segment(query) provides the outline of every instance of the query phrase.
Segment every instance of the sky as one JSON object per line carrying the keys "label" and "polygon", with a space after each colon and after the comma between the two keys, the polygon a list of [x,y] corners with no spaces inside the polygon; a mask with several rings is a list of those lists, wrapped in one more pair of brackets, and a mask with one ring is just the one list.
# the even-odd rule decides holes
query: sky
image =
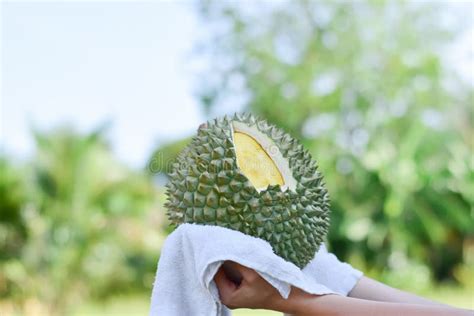
{"label": "sky", "polygon": [[[206,119],[193,92],[193,81],[191,52],[203,28],[190,1],[156,1],[152,2],[110,1],[44,2],[40,1],[18,2],[1,1],[0,140],[1,150],[16,158],[27,159],[32,155],[34,148],[31,129],[49,130],[60,125],[71,126],[82,132],[88,132],[106,122],[112,123],[107,135],[117,156],[129,166],[144,167],[150,154],[158,145],[193,134],[197,126]],[[474,84],[474,75],[472,59],[474,34],[471,27],[446,55],[449,63]],[[465,62],[466,54],[470,54],[470,62]],[[471,7],[464,4],[461,9]]]}
{"label": "sky", "polygon": [[192,134],[204,118],[193,92],[187,61],[197,35],[198,19],[189,3],[181,2],[140,3],[124,2],[85,2],[65,3],[3,2],[2,7],[1,94],[1,116],[0,139],[4,151],[11,156],[26,158],[33,153],[32,127],[47,130],[62,125],[70,125],[82,132],[87,132],[107,121],[112,122],[107,134],[118,157],[127,164],[137,167],[144,166],[152,151],[158,144]]}

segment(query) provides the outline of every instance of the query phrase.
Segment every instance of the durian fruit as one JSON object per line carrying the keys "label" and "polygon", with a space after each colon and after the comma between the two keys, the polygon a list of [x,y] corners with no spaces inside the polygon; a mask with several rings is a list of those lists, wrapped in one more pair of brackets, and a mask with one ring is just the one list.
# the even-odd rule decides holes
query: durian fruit
{"label": "durian fruit", "polygon": [[329,197],[316,164],[307,150],[296,140],[282,130],[248,114],[236,114],[232,118],[226,117],[213,120],[201,129],[179,156],[173,165],[167,189],[168,200],[166,204],[169,218],[173,224],[193,223],[226,227],[268,241],[276,254],[302,268],[313,258],[327,232],[329,224]]}

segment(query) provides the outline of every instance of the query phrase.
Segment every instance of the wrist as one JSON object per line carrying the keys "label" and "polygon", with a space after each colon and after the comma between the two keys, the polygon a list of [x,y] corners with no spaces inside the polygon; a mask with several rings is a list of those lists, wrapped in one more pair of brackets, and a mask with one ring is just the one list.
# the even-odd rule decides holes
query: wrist
{"label": "wrist", "polygon": [[267,308],[276,311],[288,314],[295,314],[302,313],[307,305],[314,296],[305,292],[298,288],[292,287],[289,297],[285,299],[277,292],[274,298],[271,299],[269,303]]}

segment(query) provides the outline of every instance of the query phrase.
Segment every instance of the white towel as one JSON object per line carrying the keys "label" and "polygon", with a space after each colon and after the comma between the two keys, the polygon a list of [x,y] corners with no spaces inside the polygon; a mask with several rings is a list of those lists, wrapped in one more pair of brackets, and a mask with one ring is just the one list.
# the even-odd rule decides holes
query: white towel
{"label": "white towel", "polygon": [[218,269],[224,261],[228,260],[236,262],[255,270],[267,281],[275,287],[284,298],[288,297],[292,285],[312,294],[323,294],[336,293],[345,296],[354,286],[363,274],[347,264],[339,262],[335,256],[327,252],[326,248],[322,245],[312,261],[302,270],[293,264],[274,254],[269,243],[261,239],[252,237],[236,231],[220,227],[191,224],[182,224],[173,233],[168,236],[161,253],[151,299],[150,316],[215,316],[230,315],[230,310],[220,303],[218,291],[213,278]]}

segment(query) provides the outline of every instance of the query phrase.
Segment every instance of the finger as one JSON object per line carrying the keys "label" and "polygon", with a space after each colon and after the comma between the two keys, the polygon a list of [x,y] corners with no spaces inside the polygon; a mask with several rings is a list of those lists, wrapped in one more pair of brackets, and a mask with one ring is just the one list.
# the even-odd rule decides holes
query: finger
{"label": "finger", "polygon": [[224,270],[221,266],[217,272],[214,277],[214,282],[215,282],[219,292],[219,296],[221,301],[224,305],[229,305],[231,302],[232,296],[235,291],[236,291],[237,287],[231,280],[229,280],[225,274]]}
{"label": "finger", "polygon": [[229,265],[232,269],[236,271],[236,275],[237,273],[241,276],[241,280],[246,282],[247,283],[251,283],[261,277],[256,271],[252,269],[234,262],[229,262],[230,264]]}
{"label": "finger", "polygon": [[223,265],[222,266],[224,272],[227,278],[233,282],[237,287],[241,284],[243,278],[236,263],[234,262],[229,261],[225,261]]}

